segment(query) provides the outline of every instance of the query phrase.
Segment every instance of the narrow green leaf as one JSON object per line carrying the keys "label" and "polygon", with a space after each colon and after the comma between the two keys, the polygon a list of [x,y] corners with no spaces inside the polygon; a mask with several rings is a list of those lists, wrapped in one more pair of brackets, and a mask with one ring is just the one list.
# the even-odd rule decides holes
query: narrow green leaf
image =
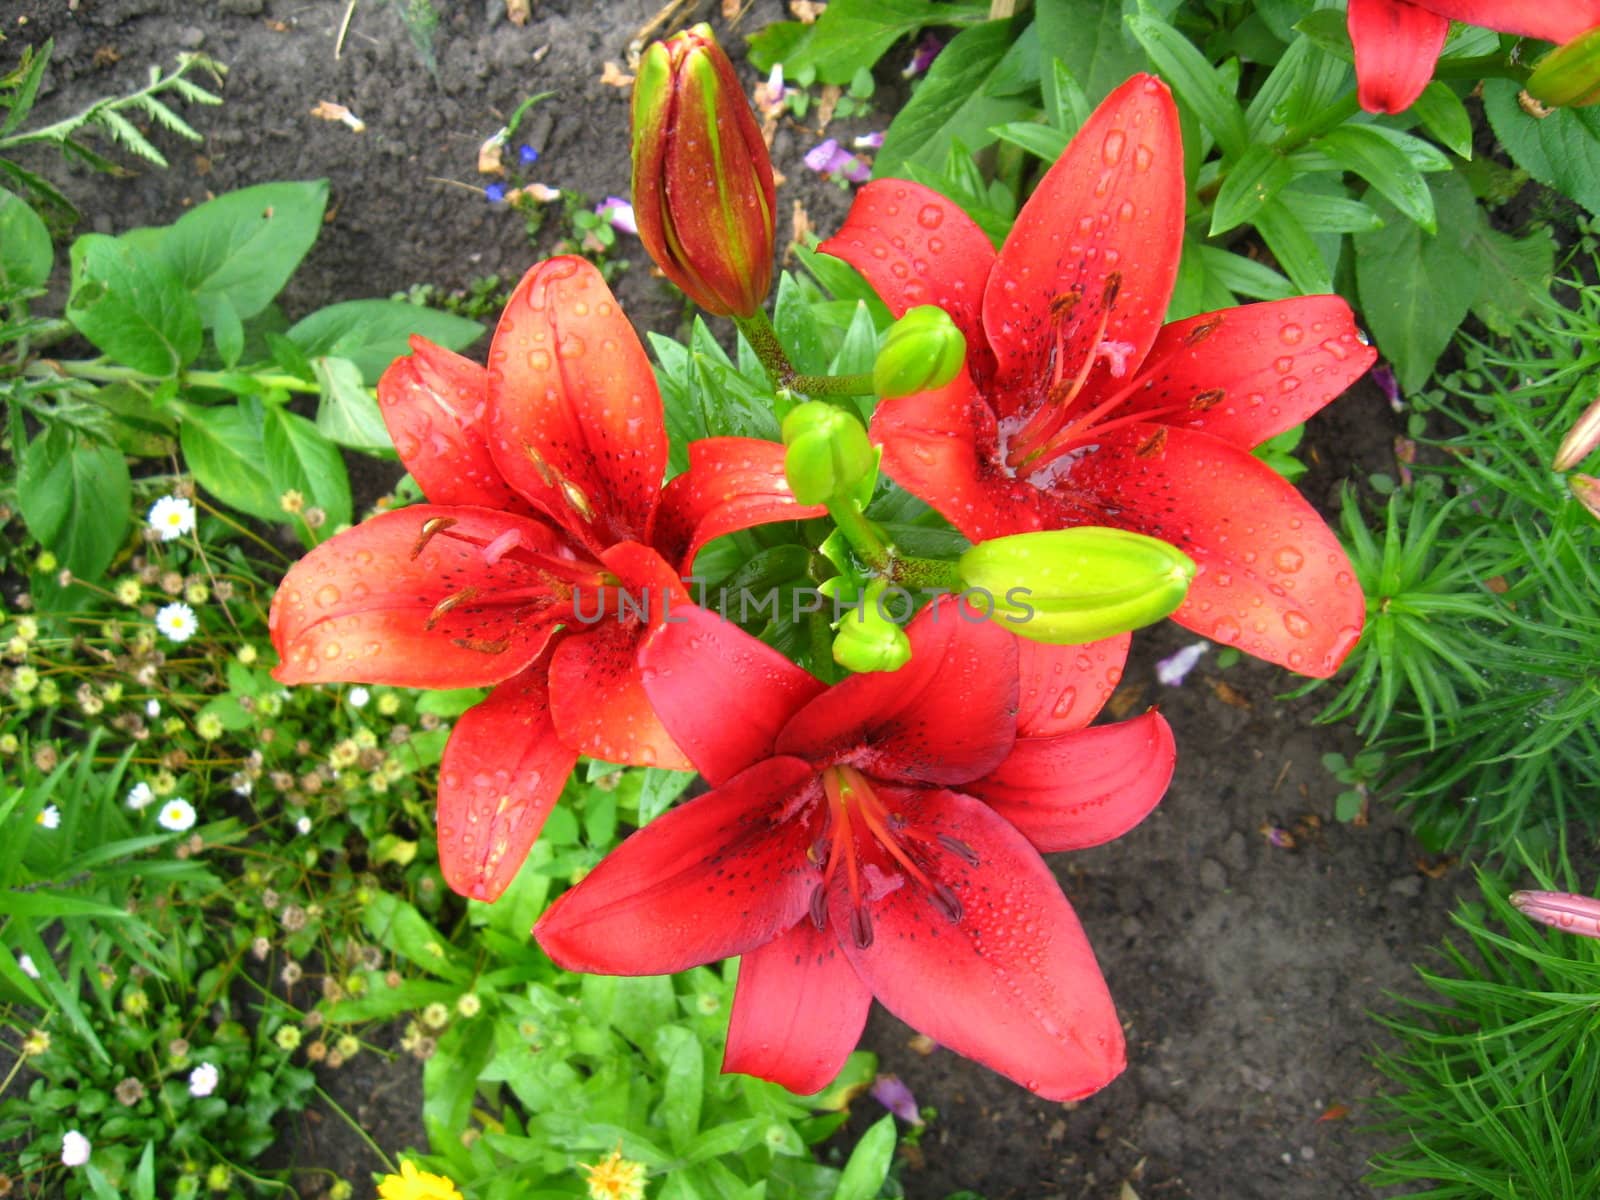
{"label": "narrow green leaf", "polygon": [[1051,126],[1070,137],[1087,121],[1093,110],[1083,89],[1066,64],[1058,58],[1051,58],[1050,71],[1045,74],[1046,110]]}
{"label": "narrow green leaf", "polygon": [[886,1115],[869,1128],[856,1145],[840,1176],[833,1200],[874,1200],[887,1177],[897,1139],[893,1115]]}
{"label": "narrow green leaf", "polygon": [[1425,129],[1452,152],[1464,159],[1472,159],[1472,124],[1470,116],[1461,100],[1448,85],[1439,80],[1429,84],[1413,104],[1410,111],[1419,119]]}
{"label": "narrow green leaf", "polygon": [[1262,207],[1256,215],[1254,223],[1280,267],[1303,294],[1321,294],[1333,291],[1330,268],[1305,227],[1280,195]]}
{"label": "narrow green leaf", "polygon": [[676,1153],[686,1152],[698,1132],[704,1083],[704,1052],[699,1041],[690,1030],[680,1025],[666,1025],[655,1031],[654,1052],[662,1067],[660,1117],[667,1129],[671,1146]]}
{"label": "narrow green leaf", "polygon": [[1370,126],[1345,125],[1335,129],[1315,140],[1311,145],[1344,169],[1353,172],[1368,182],[1400,212],[1431,234],[1437,227],[1432,197],[1422,173],[1403,150],[1381,132]]}
{"label": "narrow green leaf", "polygon": [[[1145,54],[1125,29],[1121,0],[1053,0],[1036,6],[1041,61],[1060,60],[1092,107],[1135,72],[1147,69]],[[1060,78],[1054,71],[1045,71],[1042,80],[1047,111],[1062,112],[1064,103],[1070,111],[1071,99],[1063,101],[1059,91]]]}
{"label": "narrow green leaf", "polygon": [[220,359],[225,367],[230,368],[236,366],[243,352],[245,335],[238,313],[226,298],[220,298],[212,312],[213,339]]}
{"label": "narrow green leaf", "polygon": [[5,99],[8,110],[6,117],[0,124],[0,137],[10,134],[18,128],[32,110],[43,75],[51,58],[54,46],[52,37],[36,48],[24,46],[22,50],[22,76],[15,86],[15,94]]}
{"label": "narrow green leaf", "polygon": [[127,119],[114,109],[107,107],[97,110],[93,118],[94,122],[104,127],[114,140],[132,153],[147,160],[164,169],[170,165],[159,150]]}
{"label": "narrow green leaf", "polygon": [[1284,156],[1266,145],[1251,145],[1229,168],[1216,197],[1209,234],[1214,236],[1248,221],[1294,177],[1294,171]]}
{"label": "narrow green leaf", "polygon": [[1070,135],[1056,128],[1034,122],[1009,122],[991,128],[988,132],[1000,140],[1017,146],[1049,163],[1053,163],[1064,151],[1070,140]]}
{"label": "narrow green leaf", "polygon": [[1157,70],[1168,83],[1181,103],[1193,112],[1229,158],[1241,156],[1251,142],[1244,115],[1232,89],[1196,46],[1166,22],[1146,11],[1124,19],[1126,26],[1143,47]]}

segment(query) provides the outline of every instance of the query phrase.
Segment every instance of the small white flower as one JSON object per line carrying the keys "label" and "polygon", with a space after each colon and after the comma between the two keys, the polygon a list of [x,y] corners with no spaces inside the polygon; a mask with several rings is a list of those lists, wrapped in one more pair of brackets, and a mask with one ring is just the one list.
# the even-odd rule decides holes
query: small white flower
{"label": "small white flower", "polygon": [[185,832],[194,825],[196,817],[195,809],[186,799],[174,798],[163,805],[158,815],[158,823],[165,829],[175,832]]}
{"label": "small white flower", "polygon": [[302,815],[295,822],[295,827],[298,832],[303,835],[307,835],[311,832],[312,826],[311,820],[308,816]]}
{"label": "small white flower", "polygon": [[146,702],[145,709],[146,716],[153,719],[159,716],[162,710],[159,700],[151,699]]}
{"label": "small white flower", "polygon": [[368,704],[370,697],[368,689],[364,687],[358,686],[351,689],[347,695],[347,701],[352,708],[360,709]]}
{"label": "small white flower", "polygon": [[1210,643],[1201,640],[1184,647],[1168,657],[1157,662],[1156,671],[1158,679],[1163,685],[1173,687],[1181,685],[1188,674],[1198,663],[1203,654],[1209,649]]}
{"label": "small white flower", "polygon": [[55,805],[51,804],[44,807],[36,816],[36,823],[46,829],[54,830],[59,827],[61,819],[60,809]]}
{"label": "small white flower", "polygon": [[25,953],[19,956],[18,965],[23,974],[33,979],[39,979],[41,975],[39,970],[30,956]]}
{"label": "small white flower", "polygon": [[126,797],[126,803],[128,807],[136,811],[143,809],[153,802],[154,794],[149,784],[142,781],[135,784],[129,791]]}
{"label": "small white flower", "polygon": [[162,541],[173,541],[186,534],[193,532],[196,527],[196,508],[190,500],[174,496],[164,496],[155,502],[148,514],[148,523]]}
{"label": "small white flower", "polygon": [[75,1167],[85,1165],[89,1160],[91,1152],[91,1142],[78,1130],[70,1130],[63,1135],[62,1142],[61,1162],[66,1166]]}
{"label": "small white flower", "polygon": [[156,614],[156,625],[159,631],[172,641],[180,643],[189,639],[198,630],[198,622],[192,609],[189,605],[176,601],[163,607]]}
{"label": "small white flower", "polygon": [[188,1075],[188,1088],[191,1095],[196,1098],[203,1098],[212,1094],[219,1082],[219,1072],[217,1067],[209,1062],[203,1062]]}

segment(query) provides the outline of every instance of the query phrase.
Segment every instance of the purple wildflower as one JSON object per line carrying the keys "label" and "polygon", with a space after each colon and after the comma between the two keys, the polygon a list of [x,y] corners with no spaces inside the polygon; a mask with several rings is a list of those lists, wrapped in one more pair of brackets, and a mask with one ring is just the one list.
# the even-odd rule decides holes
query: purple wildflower
{"label": "purple wildflower", "polygon": [[1156,667],[1157,678],[1164,686],[1175,687],[1181,685],[1189,673],[1197,664],[1209,647],[1209,643],[1205,641],[1198,641],[1182,648],[1173,654],[1157,662]]}
{"label": "purple wildflower", "polygon": [[540,152],[529,144],[525,143],[519,147],[518,156],[520,164],[525,167],[532,166],[540,160]]}
{"label": "purple wildflower", "polygon": [[632,235],[637,235],[638,230],[632,205],[627,200],[611,195],[595,207],[596,214],[604,218],[615,228]]}
{"label": "purple wildflower", "polygon": [[896,1074],[878,1074],[870,1088],[870,1094],[884,1107],[902,1120],[917,1127],[924,1124],[915,1099],[909,1088]]}
{"label": "purple wildflower", "polygon": [[902,73],[904,78],[911,78],[926,72],[945,44],[936,34],[928,32],[920,40],[908,65]]}
{"label": "purple wildflower", "polygon": [[1380,362],[1371,368],[1370,378],[1385,394],[1393,411],[1402,412],[1405,406],[1400,391],[1396,376],[1391,366],[1385,362]]}
{"label": "purple wildflower", "polygon": [[492,204],[500,204],[505,200],[507,192],[506,186],[502,183],[496,182],[485,186],[484,194],[487,201]]}
{"label": "purple wildflower", "polygon": [[870,169],[855,156],[842,148],[834,138],[829,138],[820,143],[804,156],[805,166],[826,177],[842,177],[854,182],[864,182],[870,178]]}

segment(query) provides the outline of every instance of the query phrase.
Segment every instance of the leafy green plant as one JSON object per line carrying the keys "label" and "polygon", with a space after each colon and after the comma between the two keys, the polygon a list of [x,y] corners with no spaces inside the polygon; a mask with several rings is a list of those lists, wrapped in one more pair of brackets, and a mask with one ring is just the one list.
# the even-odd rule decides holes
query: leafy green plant
{"label": "leafy green plant", "polygon": [[1465,903],[1454,916],[1466,943],[1445,943],[1438,968],[1418,970],[1429,994],[1423,999],[1399,1000],[1394,1009],[1378,1018],[1398,1044],[1378,1054],[1376,1064],[1392,1086],[1374,1101],[1378,1130],[1393,1137],[1395,1145],[1375,1156],[1366,1182],[1373,1187],[1405,1186],[1407,1195],[1443,1200],[1568,1200],[1600,1190],[1600,1061],[1594,1049],[1594,996],[1600,989],[1600,942],[1546,929],[1522,917],[1510,904],[1502,884],[1480,871],[1481,903]]}

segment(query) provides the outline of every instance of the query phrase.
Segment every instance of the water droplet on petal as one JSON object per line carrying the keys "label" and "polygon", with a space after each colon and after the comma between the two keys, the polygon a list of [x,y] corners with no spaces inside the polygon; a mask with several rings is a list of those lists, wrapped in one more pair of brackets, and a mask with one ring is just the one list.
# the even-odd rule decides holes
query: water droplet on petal
{"label": "water droplet on petal", "polygon": [[943,210],[937,206],[932,204],[921,207],[917,217],[918,224],[924,228],[931,230],[939,228],[943,219]]}
{"label": "water droplet on petal", "polygon": [[1285,629],[1294,637],[1307,637],[1311,631],[1311,622],[1304,614],[1294,610],[1290,610],[1284,613],[1282,618]]}
{"label": "water droplet on petal", "polygon": [[1112,130],[1106,136],[1102,144],[1102,151],[1103,159],[1107,166],[1115,166],[1120,162],[1126,143],[1126,134],[1119,130]]}

